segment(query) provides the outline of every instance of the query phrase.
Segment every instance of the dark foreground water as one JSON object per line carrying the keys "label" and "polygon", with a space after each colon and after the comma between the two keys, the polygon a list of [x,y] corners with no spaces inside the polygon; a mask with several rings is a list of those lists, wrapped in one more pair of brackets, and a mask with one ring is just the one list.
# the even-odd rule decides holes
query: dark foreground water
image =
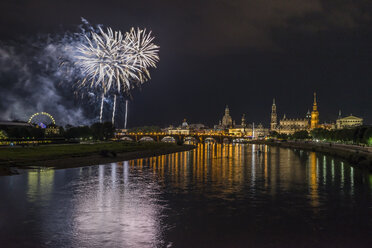
{"label": "dark foreground water", "polygon": [[197,150],[152,158],[82,168],[59,170],[27,171],[18,176],[0,177],[0,247],[211,247],[372,247],[372,176],[334,158],[314,153],[251,145],[200,145]]}

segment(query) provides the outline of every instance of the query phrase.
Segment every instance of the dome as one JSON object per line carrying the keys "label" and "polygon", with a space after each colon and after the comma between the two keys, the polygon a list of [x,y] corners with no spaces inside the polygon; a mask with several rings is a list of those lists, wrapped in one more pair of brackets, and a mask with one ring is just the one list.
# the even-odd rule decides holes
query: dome
{"label": "dome", "polygon": [[188,128],[189,125],[188,124],[186,121],[186,119],[184,119],[184,120],[181,126],[183,127],[181,128]]}

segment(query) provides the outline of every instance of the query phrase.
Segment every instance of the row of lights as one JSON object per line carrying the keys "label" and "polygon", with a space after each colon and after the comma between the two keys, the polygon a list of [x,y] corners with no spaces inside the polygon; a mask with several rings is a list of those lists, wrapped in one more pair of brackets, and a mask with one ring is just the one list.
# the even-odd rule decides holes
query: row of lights
{"label": "row of lights", "polygon": [[[190,135],[207,136],[214,135],[221,136],[238,137],[242,137],[245,135],[239,134],[224,134],[216,132],[217,133],[211,132],[207,133],[198,133],[190,134]],[[125,134],[128,135],[173,135],[168,133],[162,132],[151,132],[147,133],[141,132],[136,133],[132,132],[130,133]],[[178,135],[183,135],[181,134],[175,134]],[[124,134],[122,133],[117,133],[120,134]]]}

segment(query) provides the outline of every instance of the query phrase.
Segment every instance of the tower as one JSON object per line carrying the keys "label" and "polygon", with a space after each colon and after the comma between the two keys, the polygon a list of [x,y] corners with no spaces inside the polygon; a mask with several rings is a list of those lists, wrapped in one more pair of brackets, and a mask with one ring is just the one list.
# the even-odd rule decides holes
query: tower
{"label": "tower", "polygon": [[245,114],[243,114],[242,117],[241,122],[241,126],[244,127],[246,126],[245,119]]}
{"label": "tower", "polygon": [[277,126],[277,117],[276,108],[275,99],[274,97],[273,102],[271,114],[271,123],[270,127],[271,131],[275,130]]}
{"label": "tower", "polygon": [[222,119],[222,126],[226,128],[230,127],[234,124],[233,123],[232,119],[229,113],[229,109],[227,105],[225,109],[225,114]]}
{"label": "tower", "polygon": [[229,109],[228,105],[226,105],[225,110],[225,116],[229,116]]}
{"label": "tower", "polygon": [[316,94],[314,91],[314,96],[313,111],[311,113],[311,123],[310,128],[313,129],[317,128],[319,125],[319,113],[317,109]]}

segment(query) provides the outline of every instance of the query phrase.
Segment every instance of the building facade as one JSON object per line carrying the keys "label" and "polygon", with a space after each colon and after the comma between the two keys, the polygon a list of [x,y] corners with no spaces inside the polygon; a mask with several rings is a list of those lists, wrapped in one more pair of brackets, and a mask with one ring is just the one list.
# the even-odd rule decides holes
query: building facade
{"label": "building facade", "polygon": [[307,118],[302,118],[304,119],[299,118],[295,119],[287,118],[285,114],[283,118],[283,119],[280,120],[276,130],[278,133],[288,134],[289,135],[299,131],[307,130],[308,132],[309,126],[309,119]]}
{"label": "building facade", "polygon": [[275,103],[275,99],[274,99],[271,111],[270,131],[274,131],[282,134],[286,134],[290,135],[298,131],[304,131],[302,130],[310,131],[311,129],[319,127],[319,115],[318,108],[316,100],[316,93],[314,94],[313,112],[307,111],[305,118],[287,118],[285,114],[282,119],[278,123],[277,114],[277,107]]}
{"label": "building facade", "polygon": [[180,126],[175,128],[172,126],[171,126],[167,129],[167,133],[171,135],[190,135],[191,133],[190,127],[189,126],[186,120],[185,118]]}
{"label": "building facade", "polygon": [[363,125],[363,118],[355,117],[357,116],[349,115],[351,116],[343,117],[343,119],[340,115],[339,117],[336,121],[336,128],[339,129],[346,128],[350,128],[359,126]]}

